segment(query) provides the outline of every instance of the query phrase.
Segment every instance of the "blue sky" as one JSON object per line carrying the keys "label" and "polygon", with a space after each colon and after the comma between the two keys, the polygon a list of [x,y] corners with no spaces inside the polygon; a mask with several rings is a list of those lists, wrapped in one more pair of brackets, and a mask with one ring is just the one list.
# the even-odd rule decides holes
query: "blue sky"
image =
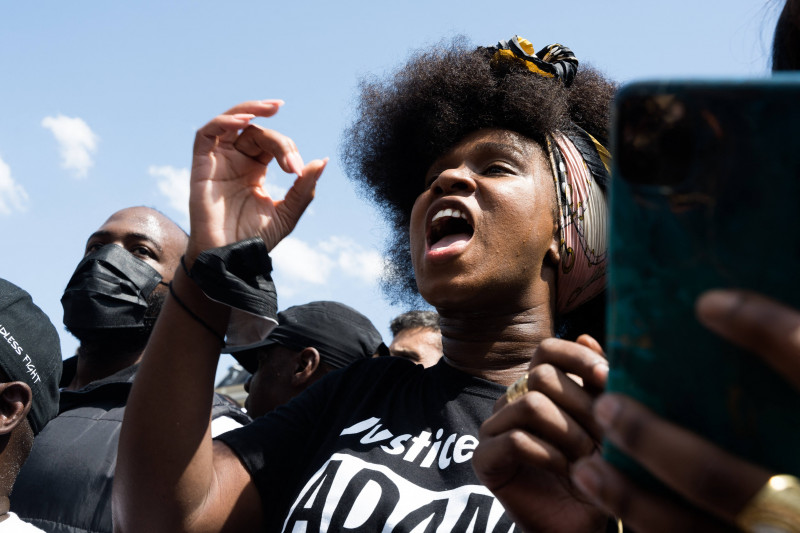
{"label": "blue sky", "polygon": [[[0,67],[3,81],[0,102],[0,276],[27,289],[60,330],[64,357],[74,354],[77,343],[62,327],[61,292],[82,255],[87,237],[114,211],[136,204],[159,208],[188,230],[185,197],[194,131],[215,115],[245,99],[280,98],[287,102],[278,115],[261,123],[293,137],[306,160],[330,155],[332,161],[319,183],[317,197],[293,234],[273,252],[280,308],[319,299],[338,300],[357,308],[370,317],[389,342],[388,320],[403,309],[389,307],[377,286],[386,229],[375,210],[357,196],[339,165],[340,135],[352,116],[358,80],[369,75],[383,75],[401,64],[411,51],[463,34],[476,45],[490,45],[519,33],[539,47],[556,41],[571,47],[578,57],[621,83],[636,78],[757,76],[766,75],[772,31],[782,2],[731,0],[658,1],[606,0],[502,2],[437,0],[396,2],[342,0],[338,2],[181,1],[102,2],[83,1],[5,2],[0,20]],[[267,179],[276,195],[281,196],[292,180],[272,166]]]}

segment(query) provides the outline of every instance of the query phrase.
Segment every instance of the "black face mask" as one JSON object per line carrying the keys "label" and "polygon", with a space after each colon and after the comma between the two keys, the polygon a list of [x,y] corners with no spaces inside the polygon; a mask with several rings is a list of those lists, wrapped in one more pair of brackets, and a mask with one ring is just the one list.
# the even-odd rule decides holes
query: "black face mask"
{"label": "black face mask", "polygon": [[66,288],[61,300],[64,311],[64,324],[71,331],[93,331],[115,329],[144,329],[149,302],[148,298],[163,278],[155,269],[117,245],[107,245],[85,257],[78,265]]}

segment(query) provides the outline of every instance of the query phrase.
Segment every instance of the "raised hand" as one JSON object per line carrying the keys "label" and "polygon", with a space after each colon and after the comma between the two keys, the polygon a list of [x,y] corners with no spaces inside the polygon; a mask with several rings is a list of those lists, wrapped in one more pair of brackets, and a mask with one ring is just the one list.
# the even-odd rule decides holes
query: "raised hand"
{"label": "raised hand", "polygon": [[[202,250],[218,247],[251,237],[261,236],[269,251],[292,231],[300,217],[314,196],[315,186],[328,160],[313,160],[305,166],[294,141],[278,132],[250,124],[254,117],[268,117],[277,113],[283,102],[279,100],[265,100],[241,103],[213,119],[197,132],[194,145],[190,192],[190,238],[186,259],[191,263]],[[267,165],[273,158],[284,171],[299,176],[283,200],[273,201],[264,187]]]}
{"label": "raised hand", "polygon": [[609,517],[574,486],[569,476],[570,465],[580,458],[596,453],[602,434],[592,415],[593,397],[604,389],[607,375],[607,363],[597,342],[589,336],[582,336],[577,342],[549,339],[543,342],[533,355],[527,378],[528,392],[509,403],[504,395],[497,403],[494,415],[484,422],[479,433],[480,443],[473,456],[472,463],[478,477],[499,499],[515,522],[524,531],[551,532],[582,532],[605,531]]}

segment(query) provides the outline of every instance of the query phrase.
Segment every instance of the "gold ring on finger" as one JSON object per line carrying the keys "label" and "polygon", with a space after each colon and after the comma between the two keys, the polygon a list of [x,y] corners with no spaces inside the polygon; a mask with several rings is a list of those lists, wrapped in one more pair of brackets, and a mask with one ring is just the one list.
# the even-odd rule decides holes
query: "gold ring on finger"
{"label": "gold ring on finger", "polygon": [[508,387],[506,391],[506,397],[509,404],[525,394],[529,391],[528,386],[528,376],[529,375],[525,374]]}
{"label": "gold ring on finger", "polygon": [[800,480],[790,475],[774,475],[766,483],[745,506],[743,510],[736,516],[736,524],[742,531],[750,533],[769,532],[800,532]]}

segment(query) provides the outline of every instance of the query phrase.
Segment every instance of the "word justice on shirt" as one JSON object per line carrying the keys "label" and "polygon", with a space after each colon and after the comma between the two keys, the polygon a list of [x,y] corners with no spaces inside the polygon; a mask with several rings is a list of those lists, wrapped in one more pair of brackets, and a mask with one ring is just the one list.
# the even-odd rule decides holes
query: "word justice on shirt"
{"label": "word justice on shirt", "polygon": [[415,436],[408,434],[395,435],[380,424],[380,418],[373,417],[348,427],[341,432],[339,436],[364,433],[359,442],[365,445],[373,443],[386,442],[379,447],[389,455],[402,455],[403,460],[414,463],[426,468],[430,467],[435,463],[439,469],[444,470],[454,463],[458,464],[469,461],[478,443],[478,438],[467,434],[459,436],[456,432],[444,437],[441,427],[435,434],[424,430]]}
{"label": "word justice on shirt", "polygon": [[370,418],[344,429],[339,436],[360,436],[360,444],[373,444],[384,453],[403,459],[391,465],[373,463],[376,455],[349,450],[336,453],[311,476],[292,505],[284,523],[283,531],[288,532],[423,532],[472,532],[511,533],[516,528],[491,492],[470,476],[456,475],[447,485],[447,490],[431,490],[428,484],[420,485],[421,473],[437,469],[443,476],[449,467],[469,460],[478,441],[473,435],[446,434],[442,431],[422,431],[416,435],[406,434],[396,435],[383,427],[379,418]]}

